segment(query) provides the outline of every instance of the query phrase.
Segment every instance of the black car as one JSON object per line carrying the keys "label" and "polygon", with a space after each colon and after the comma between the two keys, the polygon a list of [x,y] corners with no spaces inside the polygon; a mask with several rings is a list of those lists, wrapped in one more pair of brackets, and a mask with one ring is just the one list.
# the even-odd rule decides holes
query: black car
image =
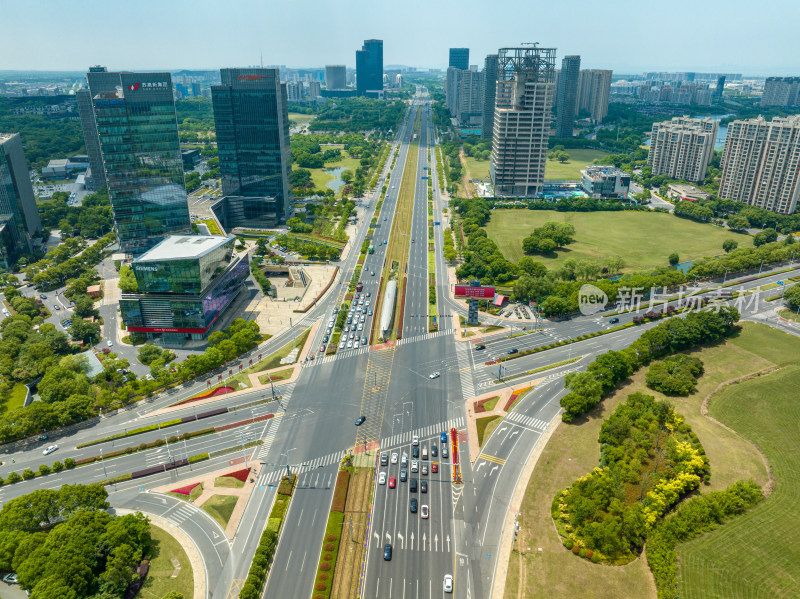
{"label": "black car", "polygon": [[422,480],[420,483],[420,492],[423,493],[427,493],[428,491],[428,484],[426,480]]}
{"label": "black car", "polygon": [[487,347],[483,344],[480,344],[475,346],[475,351],[483,350]]}
{"label": "black car", "polygon": [[402,482],[406,482],[407,480],[407,470],[405,469],[401,469],[400,472],[400,481]]}
{"label": "black car", "polygon": [[363,415],[356,419],[355,424],[357,426],[359,426],[366,421],[366,417]]}
{"label": "black car", "polygon": [[412,457],[415,458],[419,458],[419,447],[417,446],[412,446]]}
{"label": "black car", "polygon": [[387,466],[388,464],[388,453],[386,452],[382,452],[380,456],[380,462],[382,466]]}
{"label": "black car", "polygon": [[416,493],[418,487],[416,478],[412,478],[410,481],[410,485],[409,490],[410,493]]}
{"label": "black car", "polygon": [[438,455],[438,450],[436,445],[435,444],[431,444],[431,450],[430,448],[431,453],[431,457],[437,457]]}
{"label": "black car", "polygon": [[508,351],[508,355],[511,355],[516,354],[520,351],[516,348],[513,348]]}
{"label": "black car", "polygon": [[384,560],[389,562],[392,558],[392,544],[388,543],[384,545]]}
{"label": "black car", "polygon": [[411,498],[410,503],[410,512],[413,513],[417,513],[418,504],[417,503],[417,499],[415,498]]}
{"label": "black car", "polygon": [[615,324],[619,322],[619,318],[615,317],[613,318],[611,318],[610,321],[611,324]]}

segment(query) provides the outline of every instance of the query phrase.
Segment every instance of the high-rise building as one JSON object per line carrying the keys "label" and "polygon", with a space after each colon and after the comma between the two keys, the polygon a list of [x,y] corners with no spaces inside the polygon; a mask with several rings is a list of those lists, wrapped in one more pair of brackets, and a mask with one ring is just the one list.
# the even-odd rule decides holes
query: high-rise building
{"label": "high-rise building", "polygon": [[526,46],[499,49],[492,149],[491,176],[496,196],[534,196],[542,190],[548,145],[550,116],[554,90],[555,49]]}
{"label": "high-rise building", "polygon": [[608,113],[608,107],[612,74],[612,70],[589,69],[591,70],[581,70],[579,75],[577,101],[577,111],[589,111],[591,120],[595,123],[602,123]]}
{"label": "high-rise building", "polygon": [[170,73],[116,73],[120,87],[113,92],[102,92],[94,95],[94,112],[115,225],[122,252],[137,253],[145,251],[170,234],[187,233],[191,230],[171,79]]}
{"label": "high-rise building", "polygon": [[761,106],[796,106],[800,105],[800,77],[768,77],[765,82],[764,91],[760,103]]}
{"label": "high-rise building", "polygon": [[578,87],[578,80],[580,72],[580,55],[569,55],[562,58],[562,66],[558,83],[556,115],[555,137],[560,138],[572,137],[574,127],[576,102]]}
{"label": "high-rise building", "polygon": [[192,96],[195,97],[201,97],[202,93],[201,90],[201,86],[199,82],[193,81],[192,83],[191,81],[191,86]]}
{"label": "high-rise building", "polygon": [[449,48],[449,58],[448,67],[454,67],[461,70],[467,70],[469,66],[469,48]]}
{"label": "high-rise building", "polygon": [[9,268],[17,256],[33,251],[32,236],[41,232],[42,227],[20,136],[18,133],[8,134],[0,132],[0,267]]}
{"label": "high-rise building", "polygon": [[301,81],[293,81],[287,83],[287,97],[288,101],[298,102],[302,101],[304,97],[305,91],[304,83]]}
{"label": "high-rise building", "polygon": [[321,92],[321,82],[317,81],[310,81],[308,86],[309,92],[309,98],[313,100],[314,99],[320,96]]}
{"label": "high-rise building", "polygon": [[720,75],[717,80],[717,82],[714,94],[714,99],[721,100],[723,97],[723,95],[726,78],[724,75]]}
{"label": "high-rise building", "polygon": [[325,70],[325,76],[326,88],[329,90],[333,90],[346,89],[346,65],[326,65]]}
{"label": "high-rise building", "polygon": [[291,161],[287,100],[287,85],[280,82],[278,69],[257,68],[221,69],[221,84],[212,86],[212,98],[223,195],[245,199],[232,201],[231,204],[242,205],[241,213],[236,214],[234,226],[245,226],[248,220],[275,223],[289,217],[294,207],[290,183]]}
{"label": "high-rise building", "polygon": [[734,200],[783,214],[790,214],[795,212],[800,194],[800,114],[787,117],[774,117],[770,122],[761,117],[744,120],[737,120],[729,124],[722,155],[719,197]]}
{"label": "high-rise building", "polygon": [[694,119],[686,116],[675,117],[668,121],[653,124],[651,134],[651,143],[647,162],[652,168],[652,175],[664,175],[676,179],[683,179],[693,182],[700,182],[704,180],[707,168],[712,158],[718,129],[718,122],[708,117]]}
{"label": "high-rise building", "polygon": [[497,79],[498,61],[498,54],[491,54],[486,56],[484,66],[484,94],[482,124],[482,137],[486,139],[491,139],[493,132],[494,109]]}
{"label": "high-rise building", "polygon": [[89,68],[86,78],[89,88],[76,91],[76,97],[81,123],[82,131],[89,160],[89,167],[85,179],[86,188],[91,191],[99,189],[106,183],[101,150],[94,110],[93,97],[100,93],[115,92],[119,84],[119,73],[109,73],[104,66],[94,66]]}
{"label": "high-rise building", "polygon": [[359,96],[367,96],[381,97],[383,90],[383,40],[369,39],[371,40],[365,40],[361,50],[356,51],[356,69],[357,75],[356,82],[357,92]]}

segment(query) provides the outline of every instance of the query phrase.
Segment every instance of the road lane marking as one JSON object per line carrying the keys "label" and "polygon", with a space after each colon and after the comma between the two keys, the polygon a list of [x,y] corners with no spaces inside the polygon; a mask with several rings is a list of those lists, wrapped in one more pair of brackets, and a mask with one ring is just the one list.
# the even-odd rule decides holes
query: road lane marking
{"label": "road lane marking", "polygon": [[481,459],[492,462],[502,465],[507,461],[505,459],[490,455],[489,454],[481,453],[478,457],[478,459]]}

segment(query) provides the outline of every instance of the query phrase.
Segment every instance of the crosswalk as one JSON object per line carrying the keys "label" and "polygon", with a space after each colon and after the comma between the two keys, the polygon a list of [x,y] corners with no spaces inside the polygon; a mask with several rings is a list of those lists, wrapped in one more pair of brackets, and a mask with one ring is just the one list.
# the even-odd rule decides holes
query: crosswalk
{"label": "crosswalk", "polygon": [[523,414],[512,411],[506,417],[506,419],[526,426],[533,429],[543,431],[547,429],[549,423],[537,418],[530,417]]}
{"label": "crosswalk", "polygon": [[418,429],[385,437],[380,440],[380,448],[389,448],[403,445],[411,443],[413,436],[415,435],[422,439],[438,435],[443,432],[447,432],[452,428],[462,428],[466,425],[463,417],[459,417],[454,419],[431,425]]}
{"label": "crosswalk", "polygon": [[[371,350],[370,346],[361,346],[357,348],[339,350],[336,354],[323,357],[304,363],[303,368],[308,368],[331,363],[337,360],[350,358],[364,354]],[[426,333],[418,334],[402,338],[396,342],[396,346],[428,340],[432,338],[444,336],[453,334],[453,329],[448,329],[430,333]]]}
{"label": "crosswalk", "polygon": [[[347,451],[338,451],[310,460],[304,461],[302,467],[293,467],[300,474],[335,464],[339,464]],[[268,471],[264,469],[258,474],[257,484],[264,485],[270,485],[277,484],[286,473],[285,468]]]}
{"label": "crosswalk", "polygon": [[460,380],[463,398],[466,400],[475,396],[476,394],[471,365],[470,360],[469,348],[470,344],[462,343],[456,343],[456,354],[458,359]]}
{"label": "crosswalk", "polygon": [[426,333],[404,337],[397,341],[397,345],[403,345],[409,343],[413,343],[437,337],[448,335],[452,335],[453,331],[452,329],[448,329],[430,333]]}
{"label": "crosswalk", "polygon": [[181,524],[187,520],[197,520],[198,516],[197,509],[188,504],[182,503],[179,507],[172,512],[170,514],[167,518],[177,525]]}
{"label": "crosswalk", "polygon": [[256,460],[266,459],[277,433],[281,420],[282,414],[277,414],[276,416],[268,421],[267,429],[265,434],[262,438],[263,443],[258,448],[252,458]]}

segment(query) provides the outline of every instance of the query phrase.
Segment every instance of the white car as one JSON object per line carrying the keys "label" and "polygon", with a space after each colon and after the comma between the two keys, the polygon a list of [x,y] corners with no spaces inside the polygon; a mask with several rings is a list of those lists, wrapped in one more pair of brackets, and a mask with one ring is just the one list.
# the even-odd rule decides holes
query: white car
{"label": "white car", "polygon": [[453,593],[453,576],[449,574],[444,576],[444,582],[443,584],[444,592],[449,593]]}
{"label": "white car", "polygon": [[439,377],[440,377],[440,372],[434,372],[429,375],[430,380],[431,379],[435,379]]}
{"label": "white car", "polygon": [[52,445],[47,447],[47,448],[42,451],[43,455],[48,455],[58,450],[58,445]]}
{"label": "white car", "polygon": [[347,347],[348,349],[353,347],[353,341],[351,340],[349,341],[348,342]]}
{"label": "white car", "polygon": [[391,454],[391,462],[392,464],[396,464],[398,461],[398,454],[395,452]]}
{"label": "white car", "polygon": [[421,518],[424,519],[428,519],[429,515],[429,509],[427,505],[422,505],[421,508]]}
{"label": "white car", "polygon": [[108,339],[107,344],[108,347],[112,347],[113,345],[112,341]]}
{"label": "white car", "polygon": [[417,460],[412,460],[411,463],[411,472],[413,473],[418,472],[418,464]]}
{"label": "white car", "polygon": [[378,484],[383,485],[386,483],[386,473],[384,472],[380,472],[379,475]]}
{"label": "white car", "polygon": [[416,435],[415,434],[412,438],[412,445],[417,446],[419,445],[419,437]]}

